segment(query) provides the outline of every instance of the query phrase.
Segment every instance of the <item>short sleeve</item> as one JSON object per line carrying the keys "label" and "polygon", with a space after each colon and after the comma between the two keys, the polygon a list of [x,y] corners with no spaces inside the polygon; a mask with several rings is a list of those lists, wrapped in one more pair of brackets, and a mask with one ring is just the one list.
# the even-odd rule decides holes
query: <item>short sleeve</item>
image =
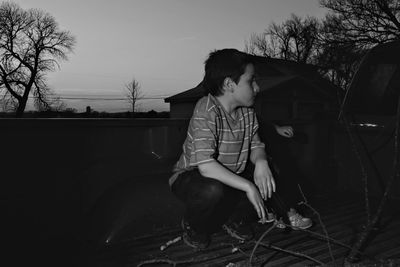
{"label": "short sleeve", "polygon": [[254,116],[253,127],[252,132],[251,149],[260,148],[265,148],[265,145],[261,140],[258,133],[259,126],[257,118],[254,113]]}
{"label": "short sleeve", "polygon": [[188,137],[191,142],[188,143],[190,151],[190,166],[196,166],[200,164],[213,161],[215,159],[217,152],[217,135],[215,119],[215,114],[206,112],[202,112],[196,111],[193,116],[190,123],[188,131]]}

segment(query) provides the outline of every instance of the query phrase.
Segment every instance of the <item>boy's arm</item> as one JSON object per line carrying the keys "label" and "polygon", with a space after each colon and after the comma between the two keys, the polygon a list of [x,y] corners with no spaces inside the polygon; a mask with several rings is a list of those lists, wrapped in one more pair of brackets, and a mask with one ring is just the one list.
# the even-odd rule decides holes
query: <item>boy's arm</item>
{"label": "boy's arm", "polygon": [[[254,175],[254,179],[255,183],[259,189],[261,195],[264,200],[271,197],[273,192],[275,192],[276,187],[274,179],[271,171],[269,167],[264,147],[256,147],[251,149],[250,160],[255,166]],[[258,134],[256,132],[256,138],[258,138]]]}
{"label": "boy's arm", "polygon": [[258,214],[260,219],[265,220],[265,214],[264,203],[257,189],[253,183],[242,177],[232,172],[226,168],[216,161],[212,161],[197,165],[202,176],[215,179],[229,186],[245,192],[248,198],[253,205]]}

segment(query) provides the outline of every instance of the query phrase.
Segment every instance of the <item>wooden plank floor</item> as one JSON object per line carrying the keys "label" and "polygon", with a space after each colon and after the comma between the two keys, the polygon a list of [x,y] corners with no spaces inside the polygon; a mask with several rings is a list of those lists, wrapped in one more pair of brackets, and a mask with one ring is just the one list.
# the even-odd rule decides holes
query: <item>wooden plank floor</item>
{"label": "wooden plank floor", "polygon": [[[166,229],[144,236],[127,239],[122,243],[108,247],[96,253],[90,261],[96,266],[137,266],[140,262],[157,259],[167,259],[177,262],[188,262],[179,266],[226,266],[231,263],[231,266],[249,266],[249,258],[257,240],[271,225],[254,224],[256,235],[255,241],[247,243],[239,243],[222,231],[212,235],[212,243],[206,250],[198,251],[186,246],[181,240],[163,251],[159,248],[169,240],[173,239],[182,233],[178,226],[170,229]],[[351,246],[355,241],[366,220],[366,215],[364,205],[360,196],[348,196],[340,198],[329,196],[316,198],[309,202],[319,213],[322,222],[331,238],[342,243],[329,242],[334,260],[329,251],[327,242],[314,234],[302,231],[273,229],[262,241],[280,248],[302,253],[314,258],[325,264],[336,266],[341,266],[350,249],[343,244]],[[394,204],[389,203],[380,224],[379,230],[375,231],[364,251],[363,264],[380,260],[400,258],[400,209]],[[294,256],[269,248],[258,246],[252,261],[253,266],[315,266],[316,263],[308,259]],[[315,224],[310,230],[324,236],[324,231],[317,214],[310,214]],[[155,264],[145,266],[168,266],[168,264]]]}

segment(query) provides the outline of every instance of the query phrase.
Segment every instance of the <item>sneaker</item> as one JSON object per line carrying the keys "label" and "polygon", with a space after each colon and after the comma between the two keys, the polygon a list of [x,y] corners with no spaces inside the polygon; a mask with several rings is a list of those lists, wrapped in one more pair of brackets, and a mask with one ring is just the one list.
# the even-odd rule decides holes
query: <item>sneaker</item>
{"label": "sneaker", "polygon": [[210,243],[210,236],[206,234],[197,233],[193,230],[185,219],[182,219],[181,224],[181,226],[183,230],[182,239],[186,245],[187,245],[193,248],[200,250],[207,248]]}
{"label": "sneaker", "polygon": [[297,213],[294,214],[290,216],[289,217],[290,224],[293,230],[297,230],[302,229],[302,230],[310,228],[312,226],[312,222],[310,218],[306,218]]}
{"label": "sneaker", "polygon": [[254,236],[252,229],[249,223],[237,222],[227,222],[222,226],[225,231],[232,237],[237,239],[241,241],[247,241],[251,240]]}

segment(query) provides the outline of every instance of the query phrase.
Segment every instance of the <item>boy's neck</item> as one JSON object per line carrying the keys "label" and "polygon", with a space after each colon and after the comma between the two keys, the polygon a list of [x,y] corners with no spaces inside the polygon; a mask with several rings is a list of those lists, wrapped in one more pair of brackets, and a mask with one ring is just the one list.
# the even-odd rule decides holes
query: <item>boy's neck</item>
{"label": "boy's neck", "polygon": [[236,112],[239,107],[239,106],[236,105],[228,96],[224,95],[220,95],[220,96],[215,97],[220,103],[228,113],[229,114],[233,117],[235,117]]}

